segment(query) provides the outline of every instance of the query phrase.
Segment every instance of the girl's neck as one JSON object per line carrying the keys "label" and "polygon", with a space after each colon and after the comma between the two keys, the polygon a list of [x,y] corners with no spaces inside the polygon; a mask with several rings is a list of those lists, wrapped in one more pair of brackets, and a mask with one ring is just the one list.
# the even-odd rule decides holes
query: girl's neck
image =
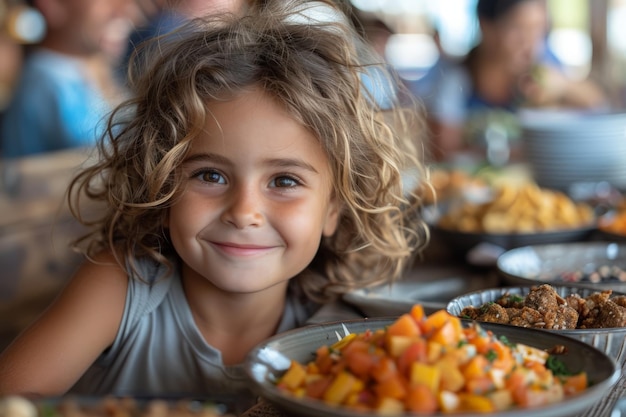
{"label": "girl's neck", "polygon": [[252,348],[262,341],[275,334],[283,314],[286,299],[287,285],[278,285],[261,293],[249,294],[235,294],[225,293],[201,277],[191,277],[183,275],[183,287],[196,325],[207,343],[221,351],[224,364],[229,365],[241,363]]}

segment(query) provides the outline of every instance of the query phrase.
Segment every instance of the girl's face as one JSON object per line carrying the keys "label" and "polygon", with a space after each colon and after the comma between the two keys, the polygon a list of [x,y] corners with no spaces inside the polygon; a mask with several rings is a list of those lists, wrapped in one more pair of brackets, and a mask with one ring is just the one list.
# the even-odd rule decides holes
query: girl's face
{"label": "girl's face", "polygon": [[259,90],[253,90],[226,102],[215,102],[208,105],[210,115],[203,134],[194,139],[191,150],[182,167],[186,183],[182,197],[170,208],[168,223],[172,244],[184,263],[183,273],[202,278],[221,291],[232,293],[253,293],[284,283],[303,270],[315,256],[322,236],[333,235],[338,223],[338,205],[332,194],[332,177],[327,156],[314,135],[290,117],[281,106]]}

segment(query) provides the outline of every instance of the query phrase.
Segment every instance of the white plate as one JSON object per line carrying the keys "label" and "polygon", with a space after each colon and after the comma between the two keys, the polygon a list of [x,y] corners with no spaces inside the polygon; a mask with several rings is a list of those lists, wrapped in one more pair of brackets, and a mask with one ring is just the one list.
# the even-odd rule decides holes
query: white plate
{"label": "white plate", "polygon": [[375,287],[356,290],[348,293],[343,296],[344,301],[356,307],[369,317],[383,317],[398,316],[410,310],[412,306],[420,303],[428,314],[438,310],[445,309],[449,301],[457,296],[468,292],[498,285],[500,280],[495,274],[486,274],[473,277],[452,276],[444,278],[426,280],[419,276],[419,271],[415,271],[403,279],[392,284],[387,284]]}

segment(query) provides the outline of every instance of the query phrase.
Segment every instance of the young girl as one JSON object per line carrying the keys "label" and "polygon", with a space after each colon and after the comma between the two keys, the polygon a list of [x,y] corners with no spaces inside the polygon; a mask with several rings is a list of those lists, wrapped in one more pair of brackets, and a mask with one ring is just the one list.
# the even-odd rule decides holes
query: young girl
{"label": "young girl", "polygon": [[[399,107],[381,113],[360,82],[366,49],[332,3],[283,1],[252,9],[242,18],[223,16],[193,22],[178,34],[155,44],[152,58],[132,76],[134,96],[112,115],[107,137],[99,146],[100,160],[80,173],[70,188],[70,203],[80,219],[96,228],[85,240],[88,258],[53,305],[3,353],[0,359],[0,394],[59,395],[67,392],[95,395],[221,395],[245,389],[246,381],[242,364],[250,349],[271,335],[305,324],[322,304],[333,301],[348,290],[396,279],[426,242],[426,228],[416,209],[419,199],[401,182],[404,172],[422,169],[411,130]],[[105,206],[96,220],[79,214],[82,194]]]}

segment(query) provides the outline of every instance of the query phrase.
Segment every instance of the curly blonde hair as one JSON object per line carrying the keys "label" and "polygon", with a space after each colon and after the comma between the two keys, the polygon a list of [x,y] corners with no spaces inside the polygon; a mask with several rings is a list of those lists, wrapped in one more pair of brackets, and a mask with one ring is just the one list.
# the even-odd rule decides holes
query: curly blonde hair
{"label": "curly blonde hair", "polygon": [[[75,243],[89,256],[108,247],[132,265],[132,260],[145,256],[169,266],[173,250],[163,226],[169,207],[182,191],[180,168],[193,140],[205,125],[208,101],[225,99],[252,87],[258,87],[284,105],[289,113],[318,137],[328,157],[335,182],[334,192],[342,207],[338,229],[334,235],[323,240],[313,263],[295,280],[313,300],[327,301],[351,289],[395,280],[428,241],[428,230],[418,211],[419,197],[403,183],[403,174],[414,171],[423,181],[426,177],[417,145],[421,129],[421,118],[416,108],[408,108],[397,101],[391,109],[380,109],[362,82],[363,75],[374,66],[384,69],[349,23],[343,11],[326,2],[281,1],[250,9],[244,17],[223,15],[194,20],[180,30],[154,42],[140,55],[146,59],[131,66],[132,98],[119,106],[109,118],[107,133],[98,145],[99,156],[97,162],[85,168],[71,183],[69,201],[74,214],[84,223],[94,227],[93,231]],[[81,194],[106,206],[98,218],[89,220],[81,216]]]}

